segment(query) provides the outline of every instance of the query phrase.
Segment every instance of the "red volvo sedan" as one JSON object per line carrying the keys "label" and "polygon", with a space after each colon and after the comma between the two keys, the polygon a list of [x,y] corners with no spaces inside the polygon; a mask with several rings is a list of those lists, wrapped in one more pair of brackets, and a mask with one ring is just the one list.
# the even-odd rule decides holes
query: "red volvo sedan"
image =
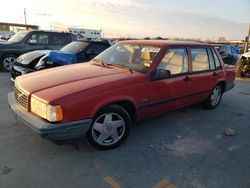
{"label": "red volvo sedan", "polygon": [[109,48],[88,63],[71,65],[37,72],[18,77],[15,82],[15,91],[8,94],[8,98],[10,106],[16,116],[44,137],[55,140],[70,139],[87,135],[89,142],[99,149],[113,149],[125,141],[129,134],[130,126],[138,119],[158,115],[165,112],[200,102],[207,108],[212,109],[219,105],[223,93],[234,87],[235,74],[234,67],[224,64],[214,47],[206,44],[186,42],[164,41],[136,40],[134,41],[123,41]]}

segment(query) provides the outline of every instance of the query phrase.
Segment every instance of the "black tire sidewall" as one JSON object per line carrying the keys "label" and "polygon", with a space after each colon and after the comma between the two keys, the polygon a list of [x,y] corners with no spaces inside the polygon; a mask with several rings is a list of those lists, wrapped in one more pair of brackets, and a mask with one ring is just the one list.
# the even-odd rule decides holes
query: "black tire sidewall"
{"label": "black tire sidewall", "polygon": [[10,70],[5,69],[3,65],[3,62],[6,58],[11,57],[12,57],[16,59],[18,57],[16,55],[12,54],[7,54],[9,55],[4,55],[0,60],[0,67],[1,71],[6,72],[10,72]]}
{"label": "black tire sidewall", "polygon": [[[96,115],[93,120],[93,122],[87,134],[87,136],[89,143],[98,149],[104,150],[113,149],[121,145],[127,138],[129,134],[131,124],[131,120],[128,113],[127,112],[124,108],[118,105],[110,105],[106,107],[105,107],[99,111]],[[117,142],[111,145],[101,145],[95,141],[93,137],[92,132],[93,125],[96,119],[100,116],[107,113],[115,113],[121,116],[123,119],[125,123],[125,131],[121,139]]]}
{"label": "black tire sidewall", "polygon": [[[222,85],[221,84],[217,84],[212,90],[212,91],[209,97],[207,98],[209,99],[207,99],[202,103],[205,108],[209,109],[213,109],[217,107],[220,103],[223,93]],[[220,87],[221,93],[220,98],[216,105],[212,105],[211,97],[213,94],[213,90],[217,87],[219,86]]]}

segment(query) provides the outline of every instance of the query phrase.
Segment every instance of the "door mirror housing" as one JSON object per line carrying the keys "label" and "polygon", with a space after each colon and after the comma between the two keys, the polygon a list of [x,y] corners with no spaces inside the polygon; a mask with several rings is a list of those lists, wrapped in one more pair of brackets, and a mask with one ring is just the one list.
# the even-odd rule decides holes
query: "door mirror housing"
{"label": "door mirror housing", "polygon": [[169,78],[171,74],[170,70],[160,69],[158,69],[154,71],[151,77],[152,82],[154,80],[159,80]]}

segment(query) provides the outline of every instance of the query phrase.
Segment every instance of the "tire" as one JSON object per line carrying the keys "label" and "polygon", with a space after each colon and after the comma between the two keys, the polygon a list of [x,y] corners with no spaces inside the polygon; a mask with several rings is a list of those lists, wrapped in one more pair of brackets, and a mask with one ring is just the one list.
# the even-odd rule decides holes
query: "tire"
{"label": "tire", "polygon": [[10,54],[9,55],[5,55],[1,58],[0,63],[0,67],[2,71],[6,72],[10,72],[12,67],[16,61],[17,57],[16,55]]}
{"label": "tire", "polygon": [[241,71],[243,72],[241,72],[241,77],[246,77],[246,72]]}
{"label": "tire", "polygon": [[131,120],[129,115],[126,110],[122,107],[118,105],[110,105],[106,107],[105,107],[97,113],[90,128],[88,132],[88,139],[89,143],[98,149],[105,150],[112,149],[117,147],[121,145],[127,138],[129,134],[131,124]]}
{"label": "tire", "polygon": [[221,100],[223,92],[223,88],[221,84],[217,84],[219,85],[216,85],[213,89],[211,94],[206,100],[202,102],[203,106],[208,109],[212,109],[216,108],[219,104]]}

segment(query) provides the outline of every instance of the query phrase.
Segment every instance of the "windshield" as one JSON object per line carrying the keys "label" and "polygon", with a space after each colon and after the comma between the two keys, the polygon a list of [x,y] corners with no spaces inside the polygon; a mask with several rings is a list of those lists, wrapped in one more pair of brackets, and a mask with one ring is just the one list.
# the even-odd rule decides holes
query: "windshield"
{"label": "windshield", "polygon": [[85,42],[73,41],[75,42],[72,42],[60,49],[60,51],[69,52],[75,54],[76,54],[84,50],[89,44]]}
{"label": "windshield", "polygon": [[8,40],[8,41],[13,42],[20,42],[26,37],[29,32],[30,31],[20,31],[17,33]]}
{"label": "windshield", "polygon": [[105,64],[112,65],[118,65],[129,69],[133,71],[136,71],[142,73],[146,73],[152,64],[160,49],[159,47],[137,44],[125,44],[119,43],[109,48],[103,52],[94,59],[96,59]]}

